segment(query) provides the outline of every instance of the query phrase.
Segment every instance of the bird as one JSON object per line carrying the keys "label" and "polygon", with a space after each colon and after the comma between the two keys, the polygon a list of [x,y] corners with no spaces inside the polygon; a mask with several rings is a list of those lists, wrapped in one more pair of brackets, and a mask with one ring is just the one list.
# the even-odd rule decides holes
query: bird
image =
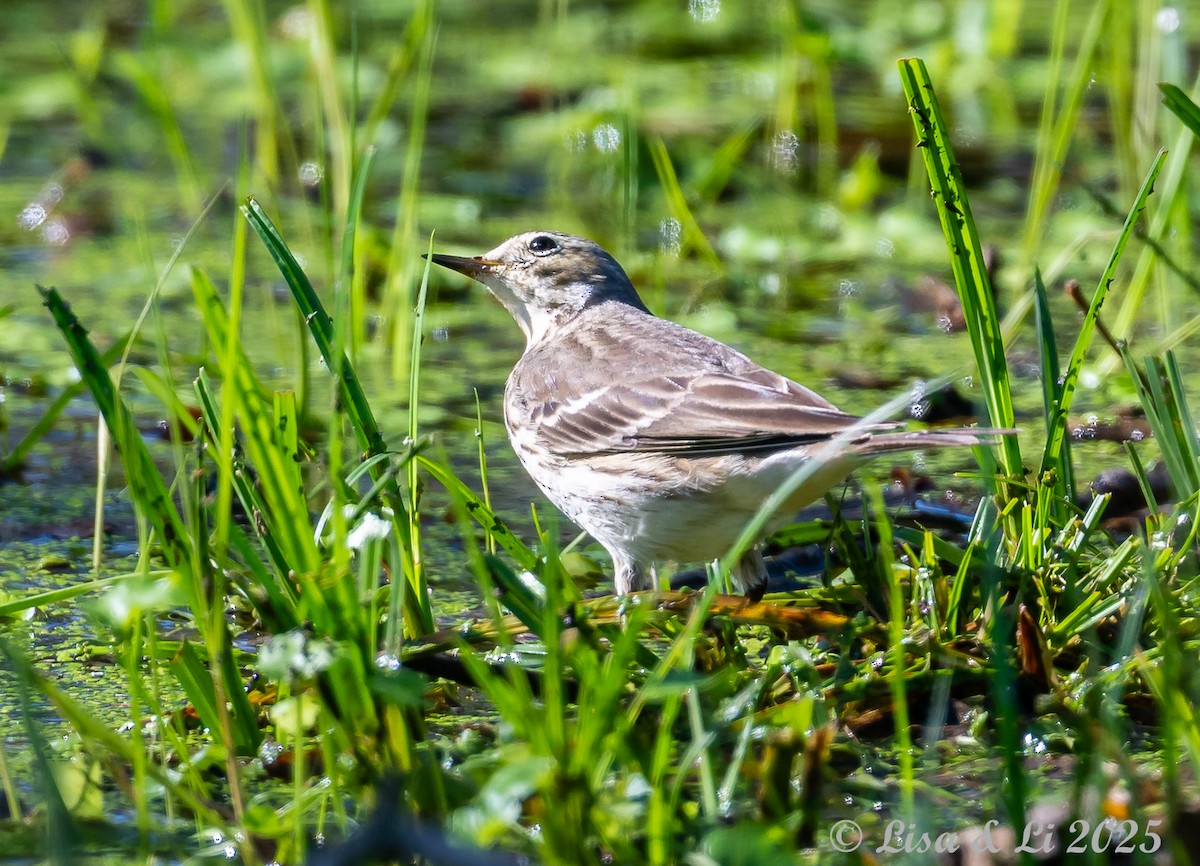
{"label": "bird", "polygon": [[[480,257],[429,254],[430,261],[481,282],[515,319],[526,339],[526,348],[509,375],[504,392],[504,423],[518,460],[548,500],[610,553],[618,596],[651,587],[658,564],[709,562],[726,554],[766,498],[808,461],[819,461],[776,514],[792,512],[822,497],[868,458],[894,451],[981,445],[987,432],[972,428],[907,431],[896,423],[866,424],[808,388],[762,366],[726,344],[651,313],[617,260],[593,241],[556,231],[540,230],[515,235]],[[730,568],[734,589],[756,601],[767,588],[767,569],[758,543]]]}

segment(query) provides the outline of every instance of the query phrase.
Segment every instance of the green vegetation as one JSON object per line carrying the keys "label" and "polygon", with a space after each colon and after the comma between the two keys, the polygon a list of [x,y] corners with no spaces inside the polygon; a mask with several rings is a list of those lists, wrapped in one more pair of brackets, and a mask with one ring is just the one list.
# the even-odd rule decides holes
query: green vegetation
{"label": "green vegetation", "polygon": [[[1193,862],[1183,831],[1197,800],[1200,451],[1186,337],[1196,331],[1191,146],[1200,129],[1195,90],[1154,81],[1189,45],[1154,3],[1046,3],[1049,38],[1021,23],[1018,3],[976,3],[988,15],[895,25],[907,2],[767,4],[767,11],[641,3],[622,11],[554,3],[481,13],[473,4],[420,2],[402,14],[316,2],[283,10],[231,0],[223,4],[151,2],[131,38],[120,15],[87,12],[65,40],[68,70],[32,78],[25,103],[71,115],[85,140],[116,152],[107,88],[117,81],[164,180],[143,186],[125,163],[116,188],[144,202],[59,256],[35,255],[43,310],[31,310],[35,288],[6,278],[0,349],[13,399],[0,401],[0,479],[43,466],[65,412],[100,430],[96,526],[112,516],[136,543],[137,561],[77,543],[31,566],[0,535],[0,731],[0,861],[296,863],[337,854],[351,834],[383,861],[466,862],[467,851],[435,856],[436,844],[565,864],[927,862],[921,841],[999,821],[1035,850],[1048,844],[1048,808],[1064,845],[1081,835],[1092,862],[1105,862],[1123,833],[1137,862]],[[709,331],[728,327],[728,316],[786,342],[789,374],[844,372],[846,357],[890,375],[966,377],[983,425],[1021,431],[975,451],[978,504],[954,534],[890,512],[869,469],[859,511],[831,495],[829,517],[788,526],[779,543],[817,545],[826,564],[818,580],[753,604],[717,593],[738,550],[710,568],[709,589],[612,597],[583,590],[591,561],[562,539],[550,507],[520,491],[489,396],[518,350],[502,313],[432,282],[419,254],[463,240],[480,249],[537,224],[593,235],[629,263],[653,308]],[[1135,400],[1153,437],[1111,448],[1150,507],[1114,523],[1108,495],[1086,496],[1076,419],[1085,399],[1094,407]],[[929,266],[952,275],[966,334],[899,336],[906,315],[862,299],[854,284]],[[963,116],[989,105],[988,134],[1019,140],[1018,109],[1040,111],[1026,190],[996,169],[965,181],[963,149],[978,151]],[[837,300],[848,349],[819,362],[821,331],[792,324],[831,274],[851,274]],[[874,126],[839,108],[844,80],[870,70],[896,98],[859,97]],[[61,664],[81,656],[108,674],[115,698],[74,686]],[[487,331],[457,356],[428,337],[443,321]],[[1069,274],[1096,280],[1082,314],[1048,288]],[[195,131],[197,99],[232,141],[233,158]],[[92,296],[119,278],[150,287],[135,304]],[[1003,88],[1008,69],[1045,84],[1032,106]],[[1009,267],[989,267],[984,245],[1009,238]],[[872,142],[857,150],[838,149],[841,121]],[[69,354],[78,382],[60,374],[50,348],[50,337]],[[904,386],[849,396],[866,412]],[[0,157],[23,145],[0,112]],[[80,581],[51,587],[38,573],[76,568]],[[161,220],[183,236],[160,264]],[[16,4],[14,28],[38,21],[37,4]],[[45,238],[58,204],[42,195],[39,228]],[[895,260],[876,252],[889,237],[910,248]],[[1068,192],[1093,203],[1084,215],[1061,202]],[[8,226],[0,236],[12,248],[31,243]],[[44,509],[28,537],[53,534]],[[1083,114],[1105,105],[1103,135]],[[6,508],[26,488],[0,485]],[[52,643],[69,621],[72,649]],[[444,600],[467,587],[467,608]],[[103,471],[109,441],[119,468]]]}

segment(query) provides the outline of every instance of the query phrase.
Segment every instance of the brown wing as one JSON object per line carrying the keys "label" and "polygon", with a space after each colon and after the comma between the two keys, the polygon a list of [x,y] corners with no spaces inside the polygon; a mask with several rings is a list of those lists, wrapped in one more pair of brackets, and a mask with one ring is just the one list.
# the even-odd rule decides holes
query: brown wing
{"label": "brown wing", "polygon": [[564,456],[630,452],[659,452],[689,456],[768,451],[825,441],[855,425],[859,418],[841,411],[814,392],[749,360],[729,347],[680,326],[640,313],[618,311],[617,315],[566,330],[551,343],[533,348],[516,368],[508,388],[510,409],[521,417],[509,420],[536,427],[538,442],[550,452]]}

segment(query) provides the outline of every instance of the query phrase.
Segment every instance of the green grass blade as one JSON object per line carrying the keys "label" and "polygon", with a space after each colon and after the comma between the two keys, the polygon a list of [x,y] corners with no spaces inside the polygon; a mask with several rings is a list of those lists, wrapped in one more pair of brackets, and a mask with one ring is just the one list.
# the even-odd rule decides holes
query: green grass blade
{"label": "green grass blade", "polygon": [[233,524],[230,529],[229,550],[237,555],[241,567],[249,571],[249,585],[244,588],[264,626],[270,633],[279,633],[299,627],[302,621],[296,616],[298,593],[293,583],[285,578],[274,578],[261,559],[260,551],[254,547],[252,540],[240,526]]}
{"label": "green grass blade", "polygon": [[180,196],[193,214],[204,210],[200,184],[197,179],[191,153],[181,125],[179,116],[172,104],[172,95],[165,84],[160,66],[152,52],[121,50],[112,52],[109,67],[115,75],[126,80],[158,122],[161,129],[163,148],[173,164],[176,171]]}
{"label": "green grass blade", "polygon": [[430,24],[425,12],[417,12],[409,21],[392,52],[384,79],[368,112],[360,132],[360,139],[368,145],[375,143],[377,131],[392,110],[397,95],[407,76],[416,62]]}
{"label": "green grass blade", "polygon": [[[320,557],[307,520],[297,521],[295,515],[307,515],[307,503],[302,491],[295,488],[289,481],[295,470],[295,454],[286,451],[249,359],[242,345],[235,342],[232,353],[234,368],[222,370],[226,382],[221,399],[234,402],[234,412],[241,423],[242,444],[257,474],[263,502],[267,510],[257,517],[266,521],[270,531],[278,537],[291,569],[298,572],[311,572],[317,569]],[[192,286],[197,308],[212,344],[223,347],[230,344],[229,319],[215,287],[202,271],[193,270]],[[211,431],[217,443],[232,442],[232,432],[219,426]],[[231,452],[216,455],[216,460],[229,472],[228,463],[234,458]],[[225,416],[221,415],[217,425],[223,425]]]}
{"label": "green grass blade", "polygon": [[[1177,409],[1178,418],[1177,429],[1180,443],[1186,454],[1187,465],[1192,468],[1200,481],[1200,434],[1191,411],[1183,379],[1176,355],[1172,352],[1168,352],[1165,357],[1166,377],[1169,384],[1172,400]],[[1197,490],[1188,490],[1186,498],[1192,496]]]}
{"label": "green grass blade", "polygon": [[[239,401],[233,398],[233,389],[227,389],[226,399],[221,402],[218,426],[211,427],[216,447],[218,473],[215,512],[216,525],[213,542],[218,556],[222,555],[227,545],[230,530],[234,481],[232,459],[235,443],[235,420]],[[224,327],[223,342],[213,342],[214,352],[219,356],[222,370],[231,371],[238,366],[243,355],[241,329],[247,258],[247,233],[245,221],[237,220],[234,225],[232,252],[229,269],[227,319]],[[246,164],[243,158],[240,188],[244,188]],[[193,295],[199,290],[196,281],[201,278],[193,272]],[[210,340],[214,339],[213,328],[209,327]]]}
{"label": "green grass blade", "polygon": [[100,355],[92,344],[85,329],[56,290],[39,286],[38,290],[65,339],[71,356],[108,426],[114,442],[126,465],[126,476],[132,498],[141,513],[147,518],[162,542],[164,555],[171,567],[190,568],[190,555],[187,546],[187,528],[134,422],[132,413],[117,391]]}
{"label": "green grass blade", "polygon": [[[1010,429],[1016,423],[999,317],[989,275],[984,262],[981,242],[972,217],[961,172],[950,143],[950,134],[924,63],[918,59],[904,59],[899,62],[900,75],[917,135],[917,146],[922,154],[951,258],[951,264],[981,382],[983,396],[991,426]],[[1020,450],[1015,437],[1007,436],[1001,441],[999,465],[1008,480],[1023,477]],[[1000,490],[1006,500],[1014,495],[1003,482]]]}
{"label": "green grass blade", "polygon": [[1160,506],[1144,463],[1141,458],[1133,441],[1127,441],[1123,443],[1126,454],[1130,462],[1131,471],[1137,481],[1150,513],[1159,512]]}
{"label": "green grass blade", "polygon": [[729,137],[715,151],[695,186],[696,194],[701,201],[711,202],[716,200],[728,184],[730,180],[762,126],[761,121],[756,118]]}
{"label": "green grass blade", "polygon": [[[102,589],[106,589],[133,580],[144,580],[146,576],[140,573],[126,573],[87,581],[52,590],[33,593],[0,601],[0,620],[11,618],[27,610],[44,607],[60,602],[74,599]],[[164,570],[152,570],[147,574],[154,579],[166,578],[175,572]]]}
{"label": "green grass blade", "polygon": [[[217,706],[217,696],[211,672],[192,644],[185,641],[180,651],[169,667],[205,726],[214,732],[223,729]],[[231,720],[235,722],[232,728],[237,754],[248,757],[255,753],[260,737],[255,720],[239,678],[234,689],[227,689],[227,695],[234,705]],[[222,655],[232,663],[232,654],[227,652]]]}
{"label": "green grass blade", "polygon": [[[342,352],[335,350],[336,338],[333,323],[309,280],[272,222],[254,199],[250,198],[242,208],[242,212],[269,251],[286,282],[328,369],[335,373],[342,395],[341,408],[347,415],[365,460],[389,452],[353,366]],[[405,606],[409,630],[413,635],[433,630],[433,625],[424,578],[409,573],[405,575],[413,590],[405,594]],[[387,479],[383,491],[385,503],[392,511],[392,522],[403,549],[408,552],[412,547],[408,511],[395,476],[385,474],[382,468],[376,467],[371,474]],[[411,567],[411,559],[404,557],[406,569]]]}
{"label": "green grass blade", "polygon": [[906,605],[903,586],[896,568],[891,522],[884,507],[882,492],[877,485],[868,490],[867,499],[875,516],[874,523],[878,538],[873,562],[885,595],[888,636],[888,661],[890,668],[887,677],[895,721],[894,743],[898,758],[898,769],[900,793],[900,814],[907,818],[915,817],[913,745],[909,725],[907,686],[905,679],[907,651],[905,639]]}
{"label": "green grass blade", "polygon": [[[497,557],[485,554],[483,558],[494,586],[498,591],[501,604],[508,609],[533,633],[542,638],[546,638],[545,623],[547,603],[530,582]],[[526,571],[525,577],[533,573]]]}
{"label": "green grass blade", "polygon": [[278,444],[284,455],[293,456],[291,460],[284,459],[282,464],[284,482],[297,498],[303,500],[304,490],[301,470],[302,454],[302,446],[299,430],[298,407],[294,391],[283,390],[274,392],[273,398],[272,415],[278,438]]}
{"label": "green grass blade", "polygon": [[[433,236],[431,233],[428,251],[412,316],[411,355],[409,365],[408,400],[408,442],[413,443],[418,442],[419,424],[421,354],[424,336],[425,311],[433,246]],[[408,514],[409,522],[409,545],[406,550],[408,562],[405,570],[409,578],[409,594],[420,593],[419,598],[412,601],[424,604],[425,609],[423,615],[432,622],[432,612],[428,608],[428,593],[421,591],[426,581],[421,544],[419,464],[410,459],[406,466],[407,482],[410,498]]]}
{"label": "green grass blade", "polygon": [[481,526],[490,531],[495,541],[513,557],[519,567],[525,570],[534,571],[538,563],[538,558],[531,549],[513,535],[511,531],[477,495],[446,466],[423,455],[417,455],[416,460],[420,462],[422,468],[443,485],[452,496],[461,501],[467,510]]}
{"label": "green grass blade", "polygon": [[167,412],[168,424],[177,424],[182,435],[190,441],[200,434],[200,425],[179,397],[174,387],[165,375],[161,375],[152,368],[140,367],[127,368],[142,383],[150,394],[157,398]]}
{"label": "green grass blade", "polygon": [[[1063,399],[1061,372],[1047,293],[1040,269],[1035,269],[1035,317],[1038,339],[1039,357],[1047,438],[1054,436],[1056,412]],[[1052,471],[1051,488],[1053,492],[1053,501],[1050,506],[1056,527],[1063,525],[1068,518],[1071,503],[1075,503],[1075,483],[1069,438],[1063,436],[1057,456],[1051,463],[1043,458],[1043,484],[1045,480],[1044,473],[1048,470]]]}
{"label": "green grass blade", "polygon": [[1182,121],[1186,127],[1192,131],[1194,135],[1200,138],[1200,107],[1181,89],[1176,85],[1164,82],[1158,85],[1162,92],[1164,105]]}
{"label": "green grass blade", "polygon": [[254,105],[254,129],[255,165],[271,183],[277,182],[280,174],[279,158],[280,146],[285,142],[292,148],[294,143],[278,130],[285,125],[280,115],[281,102],[275,88],[270,68],[267,46],[268,38],[265,12],[260,5],[249,0],[225,0],[224,4],[234,37],[240,44],[244,57],[250,68],[246,88]]}
{"label": "green grass blade", "polygon": [[668,209],[673,217],[679,222],[682,228],[681,251],[695,250],[711,267],[717,270],[724,269],[719,257],[704,234],[691,210],[680,184],[665,143],[660,137],[652,136],[647,139],[648,147]]}
{"label": "green grass blade", "polygon": [[[1103,24],[1108,17],[1112,0],[1101,0],[1093,5],[1090,16],[1077,45],[1075,59],[1069,74],[1064,78],[1061,69],[1066,46],[1071,40],[1070,30],[1073,24],[1068,0],[1057,2],[1052,38],[1051,63],[1046,75],[1046,93],[1039,127],[1034,170],[1029,192],[1022,249],[1022,266],[1027,267],[1035,261],[1047,222],[1050,208],[1059,189],[1063,166],[1072,137],[1078,126],[1078,118],[1084,99],[1093,83],[1093,68],[1096,50],[1104,31]],[[1069,84],[1061,105],[1056,97],[1064,79]]]}
{"label": "green grass blade", "polygon": [[1173,360],[1146,358],[1144,369],[1139,369],[1127,349],[1122,346],[1122,354],[1155,439],[1176,495],[1182,500],[1200,490],[1200,469],[1194,457],[1197,449],[1195,428],[1186,426],[1192,417],[1185,404],[1181,407],[1184,395]]}
{"label": "green grass blade", "polygon": [[[1198,139],[1189,128],[1181,128],[1168,144],[1169,156],[1156,190],[1156,202],[1145,236],[1149,239],[1142,250],[1135,269],[1124,293],[1120,310],[1109,324],[1113,332],[1120,337],[1127,337],[1132,331],[1139,313],[1144,313],[1144,296],[1154,282],[1156,267],[1159,263],[1171,263],[1172,259],[1163,254],[1163,248],[1158,239],[1168,238],[1172,232],[1172,223],[1187,211],[1187,199],[1193,161],[1191,156]],[[1108,357],[1097,367],[1102,376],[1111,374],[1121,367],[1119,359]],[[1183,282],[1194,287],[1194,269],[1186,266],[1179,270],[1187,275]],[[1181,255],[1185,261],[1191,262],[1186,244],[1180,244],[1176,255]],[[1193,84],[1193,94],[1200,92],[1200,74]],[[1167,327],[1172,323],[1165,319],[1161,326]]]}
{"label": "green grass blade", "polygon": [[353,127],[343,106],[343,95],[337,53],[337,40],[333,4],[322,2],[308,5],[310,28],[306,41],[313,82],[321,110],[325,143],[328,148],[329,172],[333,213],[339,214],[349,212],[350,186],[352,182],[353,140]]}
{"label": "green grass blade", "polygon": [[[206,372],[202,367],[194,384],[202,418],[213,446],[217,447],[216,431],[220,425],[220,411]],[[246,514],[262,514],[267,510],[254,483],[253,475],[237,460],[232,482]],[[292,569],[287,556],[274,533],[263,531],[267,528],[258,520],[254,524],[268,557],[278,574],[286,576]]]}
{"label": "green grass blade", "polygon": [[342,238],[342,257],[340,277],[337,284],[338,300],[336,304],[339,315],[348,315],[350,326],[347,330],[350,358],[356,358],[359,347],[365,342],[367,314],[366,301],[365,268],[355,268],[355,259],[358,248],[356,244],[367,182],[375,153],[375,147],[368,147],[361,158],[352,184],[351,195]]}
{"label": "green grass blade", "polygon": [[435,54],[437,31],[434,21],[434,4],[429,0],[421,0],[415,7],[411,27],[418,53],[402,172],[402,180],[396,204],[397,214],[391,240],[391,253],[388,261],[383,315],[391,322],[392,376],[398,382],[403,380],[403,364],[410,358],[403,348],[412,331],[408,317],[412,304],[411,286],[417,265],[414,254],[418,244],[417,227],[421,185],[421,164],[423,159],[429,108],[433,90],[433,65]]}
{"label": "green grass blade", "polygon": [[1067,434],[1066,425],[1085,357],[1095,331],[1101,309],[1116,278],[1117,266],[1133,232],[1134,227],[1145,208],[1166,157],[1166,150],[1161,150],[1152,165],[1127,216],[1122,230],[1114,246],[1083,321],[1064,374],[1058,398],[1048,425],[1048,437],[1042,460],[1042,472],[1055,471],[1060,464]]}
{"label": "green grass blade", "polygon": [[361,447],[368,456],[385,453],[387,449],[382,435],[354,370],[344,357],[335,358],[333,348],[335,336],[333,323],[315,290],[276,228],[257,202],[251,197],[242,208],[242,212],[269,251],[281,273],[329,370],[339,371],[339,382],[344,398],[343,408],[348,414]]}
{"label": "green grass blade", "polygon": [[6,671],[15,671],[17,678],[18,699],[6,698],[10,717],[16,710],[12,703],[19,703],[22,726],[32,752],[32,764],[36,771],[34,775],[42,802],[46,824],[47,862],[53,866],[67,866],[75,861],[73,854],[78,840],[78,833],[71,815],[56,781],[55,766],[44,723],[40,724],[32,697],[35,692],[36,676],[28,661],[11,650],[6,642],[0,640],[0,653],[7,657]]}
{"label": "green grass blade", "polygon": [[[477,442],[477,455],[480,477],[480,484],[482,492],[482,501],[487,508],[491,509],[491,501],[488,470],[488,466],[484,435],[482,408],[477,388],[474,392],[476,411],[476,421],[475,434]],[[485,526],[485,544],[487,552],[494,555],[496,550],[496,544],[489,531]]]}

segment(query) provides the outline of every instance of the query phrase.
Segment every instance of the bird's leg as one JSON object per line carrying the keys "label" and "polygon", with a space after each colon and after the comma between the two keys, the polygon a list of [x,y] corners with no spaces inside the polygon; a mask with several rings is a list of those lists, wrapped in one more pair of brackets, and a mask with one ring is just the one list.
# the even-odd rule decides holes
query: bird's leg
{"label": "bird's leg", "polygon": [[614,553],[612,557],[615,569],[615,590],[618,595],[625,595],[631,592],[646,589],[649,585],[647,571],[642,565],[626,555]]}
{"label": "bird's leg", "polygon": [[768,579],[767,569],[761,551],[755,546],[745,553],[735,565],[731,572],[732,581],[736,590],[756,602],[760,600],[766,591]]}

